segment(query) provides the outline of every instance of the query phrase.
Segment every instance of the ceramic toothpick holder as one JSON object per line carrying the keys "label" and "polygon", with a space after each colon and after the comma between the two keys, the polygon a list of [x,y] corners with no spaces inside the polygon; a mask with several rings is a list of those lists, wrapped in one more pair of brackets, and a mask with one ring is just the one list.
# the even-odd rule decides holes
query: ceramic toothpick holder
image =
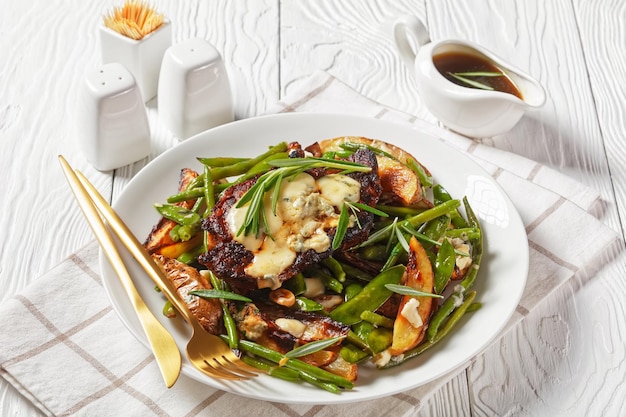
{"label": "ceramic toothpick holder", "polygon": [[158,82],[162,59],[165,52],[172,43],[172,30],[170,21],[165,20],[160,27],[140,40],[135,40],[125,36],[101,24],[99,30],[102,61],[104,64],[116,62],[122,64],[132,73],[141,92],[145,103],[157,95]]}
{"label": "ceramic toothpick holder", "polygon": [[105,171],[121,167],[147,157],[151,150],[149,125],[145,106],[135,79],[129,70],[119,63],[110,63],[87,72],[82,82],[78,106],[78,139],[88,161],[98,170]]}
{"label": "ceramic toothpick holder", "polygon": [[234,117],[233,101],[229,79],[221,55],[213,45],[204,39],[193,38],[171,46],[166,52],[163,58],[159,80],[158,92],[158,110],[160,118],[173,135],[182,141],[196,134],[216,126],[233,121]]}

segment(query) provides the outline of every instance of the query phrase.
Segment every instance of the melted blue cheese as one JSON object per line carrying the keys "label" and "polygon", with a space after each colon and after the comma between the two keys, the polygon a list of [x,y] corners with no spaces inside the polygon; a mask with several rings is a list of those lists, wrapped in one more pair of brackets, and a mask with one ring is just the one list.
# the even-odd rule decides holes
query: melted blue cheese
{"label": "melted blue cheese", "polygon": [[[259,288],[277,288],[281,286],[277,278],[279,274],[294,262],[297,254],[312,249],[319,253],[328,250],[331,244],[330,236],[324,231],[337,226],[340,210],[345,202],[358,202],[360,198],[360,183],[346,175],[336,174],[324,176],[316,181],[310,174],[301,173],[295,177],[282,180],[275,215],[272,211],[271,196],[266,196],[264,203],[265,216],[267,220],[269,231],[265,230],[257,236],[237,234],[243,223],[248,206],[237,208],[233,205],[228,214],[226,220],[233,239],[243,245],[254,254],[254,260],[244,269],[248,275],[257,278]],[[352,218],[350,226],[355,223]]]}

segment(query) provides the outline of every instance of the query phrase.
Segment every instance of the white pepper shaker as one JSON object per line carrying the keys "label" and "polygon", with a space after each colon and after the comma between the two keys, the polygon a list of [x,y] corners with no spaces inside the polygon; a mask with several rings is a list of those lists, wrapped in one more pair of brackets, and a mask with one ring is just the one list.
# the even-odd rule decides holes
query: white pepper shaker
{"label": "white pepper shaker", "polygon": [[205,39],[193,38],[171,46],[165,52],[160,71],[158,90],[158,110],[160,118],[173,135],[179,139],[183,140],[208,129],[234,120],[234,110],[233,101],[229,79],[221,56],[215,47]]}
{"label": "white pepper shaker", "polygon": [[141,93],[132,74],[121,63],[109,63],[87,72],[83,80],[79,101],[78,138],[86,158],[97,169],[103,171],[114,169],[132,163],[148,156],[151,150],[150,131],[146,110]]}

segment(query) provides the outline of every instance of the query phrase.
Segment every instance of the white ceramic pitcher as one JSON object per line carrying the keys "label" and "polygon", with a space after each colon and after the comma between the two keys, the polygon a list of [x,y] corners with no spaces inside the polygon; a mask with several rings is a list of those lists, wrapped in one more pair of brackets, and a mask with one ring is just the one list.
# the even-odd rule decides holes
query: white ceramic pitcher
{"label": "white ceramic pitcher", "polygon": [[[470,42],[457,40],[443,40],[432,43],[424,25],[420,20],[412,16],[405,16],[396,21],[394,28],[394,37],[400,56],[415,78],[421,98],[431,113],[450,129],[471,137],[487,137],[505,133],[515,125],[526,111],[540,108],[546,100],[545,91],[537,81],[520,70],[504,62],[492,53],[477,45]],[[432,58],[442,53],[462,53],[476,56],[491,62],[509,78],[521,93],[521,99],[512,94],[507,93],[460,86],[446,79],[435,66]],[[411,43],[415,44],[417,54],[413,48]]]}

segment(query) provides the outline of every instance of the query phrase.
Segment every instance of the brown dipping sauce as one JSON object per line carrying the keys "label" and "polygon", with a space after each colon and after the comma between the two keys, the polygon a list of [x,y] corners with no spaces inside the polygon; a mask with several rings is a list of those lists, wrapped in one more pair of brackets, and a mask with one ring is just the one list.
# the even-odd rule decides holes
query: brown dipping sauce
{"label": "brown dipping sauce", "polygon": [[464,82],[452,76],[451,73],[486,72],[493,72],[502,73],[502,76],[475,76],[467,77],[474,81],[484,84],[498,91],[511,94],[523,100],[522,94],[509,77],[505,75],[501,69],[485,58],[465,53],[457,52],[447,52],[433,56],[433,61],[435,66],[444,77],[453,83],[465,87],[479,89]]}

